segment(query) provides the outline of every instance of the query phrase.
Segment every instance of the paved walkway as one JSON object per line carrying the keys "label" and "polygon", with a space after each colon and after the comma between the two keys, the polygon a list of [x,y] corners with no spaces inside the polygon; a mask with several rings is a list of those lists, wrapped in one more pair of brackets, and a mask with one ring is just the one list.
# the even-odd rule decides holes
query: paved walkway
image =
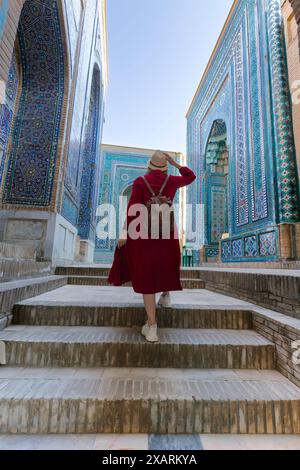
{"label": "paved walkway", "polygon": [[[78,367],[73,363],[68,367],[26,367],[23,359],[22,366],[0,367],[0,398],[6,399],[12,396],[25,402],[28,397],[40,398],[45,395],[51,402],[58,397],[71,402],[75,399],[91,399],[92,407],[98,398],[108,399],[119,398],[120,389],[126,396],[131,392],[143,397],[151,392],[177,400],[189,393],[201,400],[219,400],[221,395],[225,400],[238,400],[249,399],[249,404],[255,397],[255,404],[260,400],[299,400],[300,390],[275,370],[219,369],[172,368],[136,367],[99,367],[95,369]],[[29,428],[26,435],[0,435],[0,449],[50,449],[149,450],[253,449],[291,449],[300,450],[300,435],[244,435],[188,434],[170,435],[126,434],[105,434],[82,434],[42,435],[44,429],[33,430],[36,423],[32,420],[33,429]],[[19,344],[42,342],[53,344],[59,340],[63,343],[86,344],[109,341],[119,340],[136,344],[143,344],[135,328],[86,327],[64,326],[32,326],[23,325],[13,325],[1,332],[0,337],[8,342]],[[78,306],[116,306],[142,306],[142,296],[134,293],[131,288],[116,288],[108,286],[65,286],[22,302],[29,306]],[[300,321],[237,299],[204,290],[188,290],[172,293],[173,307],[180,309],[233,309],[259,311],[288,325],[299,328]],[[253,344],[268,347],[269,341],[250,330],[201,330],[201,334],[192,328],[171,330],[162,328],[162,347],[166,344],[180,343],[184,338],[184,344],[216,343]],[[197,432],[206,432],[205,428],[198,428]],[[189,432],[186,428],[179,432]],[[106,432],[104,428],[97,432]],[[31,431],[39,434],[30,435]]]}
{"label": "paved walkway", "polygon": [[273,436],[263,435],[177,435],[158,435],[136,434],[127,435],[109,434],[88,434],[82,435],[78,434],[76,435],[36,435],[32,436],[28,435],[19,436],[9,435],[4,435],[0,436],[0,450],[174,450],[289,450],[300,450],[300,436],[282,435]]}
{"label": "paved walkway", "polygon": [[[136,293],[129,287],[118,288],[110,286],[82,286],[66,285],[66,286],[35,297],[22,302],[24,304],[49,304],[70,305],[95,306],[112,305],[116,306],[137,305],[143,305],[142,295]],[[190,290],[178,291],[171,294],[173,306],[194,308],[223,308],[242,308],[246,309],[253,305],[243,301],[219,294],[204,289],[194,290]]]}

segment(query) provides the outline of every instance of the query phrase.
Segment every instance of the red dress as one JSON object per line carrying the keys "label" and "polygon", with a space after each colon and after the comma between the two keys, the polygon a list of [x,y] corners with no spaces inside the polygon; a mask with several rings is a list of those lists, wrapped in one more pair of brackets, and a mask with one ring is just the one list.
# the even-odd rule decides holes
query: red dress
{"label": "red dress", "polygon": [[[167,239],[141,239],[133,240],[129,236],[126,245],[120,249],[116,248],[114,260],[108,279],[109,283],[118,286],[131,281],[135,293],[150,294],[168,291],[173,291],[182,290],[180,279],[180,270],[181,258],[179,240],[175,238]],[[169,179],[163,192],[163,196],[169,197],[173,200],[177,190],[181,187],[191,184],[196,178],[195,174],[188,167],[181,167],[180,172],[182,176],[169,176]],[[128,205],[128,209],[134,204],[147,204],[151,195],[142,177],[138,177],[134,182],[131,197]],[[157,195],[168,175],[159,170],[156,170],[144,175]]]}

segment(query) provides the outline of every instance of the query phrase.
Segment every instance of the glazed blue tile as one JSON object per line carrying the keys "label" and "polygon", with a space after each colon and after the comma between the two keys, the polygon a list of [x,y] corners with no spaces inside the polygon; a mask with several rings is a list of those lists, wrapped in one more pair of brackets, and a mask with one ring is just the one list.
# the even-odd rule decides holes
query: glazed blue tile
{"label": "glazed blue tile", "polygon": [[199,434],[193,435],[157,435],[153,434],[149,436],[149,450],[188,450],[186,451],[193,450],[203,450],[203,448]]}

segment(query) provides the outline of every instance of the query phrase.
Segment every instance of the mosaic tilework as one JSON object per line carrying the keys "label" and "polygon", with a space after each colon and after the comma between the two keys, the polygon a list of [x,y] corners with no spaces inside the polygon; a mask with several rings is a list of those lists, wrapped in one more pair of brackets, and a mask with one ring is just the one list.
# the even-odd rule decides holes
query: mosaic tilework
{"label": "mosaic tilework", "polygon": [[[297,221],[299,205],[297,198],[296,172],[294,162],[294,152],[285,60],[283,47],[282,24],[280,13],[280,0],[240,0],[236,5],[214,57],[189,110],[187,126],[187,147],[189,164],[200,177],[199,182],[188,190],[188,201],[197,204],[207,204],[209,189],[208,179],[204,178],[206,151],[209,134],[215,120],[224,119],[227,129],[227,140],[229,148],[228,221],[229,234],[233,239],[275,225],[278,215],[281,221]],[[203,239],[209,244],[210,227],[208,221],[203,228]],[[275,174],[273,157],[276,153],[276,172],[279,176],[279,186],[278,195],[274,183]],[[274,127],[269,119],[274,114]],[[270,89],[270,72],[272,79],[272,85]],[[276,148],[274,153],[274,138],[276,142]],[[279,205],[281,214],[277,213]]]}
{"label": "mosaic tilework", "polygon": [[245,256],[249,258],[256,258],[258,253],[257,238],[256,236],[248,236],[250,237],[245,237],[244,242],[245,240]]}
{"label": "mosaic tilework", "polygon": [[68,194],[65,192],[63,197],[62,204],[61,212],[64,217],[71,223],[75,226],[77,226],[78,218],[78,209],[77,204],[72,201]]}
{"label": "mosaic tilework", "polygon": [[[82,2],[78,0],[71,2],[64,0],[68,19],[68,26],[72,71],[77,70],[76,88],[72,97],[74,109],[70,129],[66,136],[67,158],[61,210],[61,215],[78,228],[78,233],[81,239],[95,241],[96,213],[96,208],[98,200],[99,184],[101,170],[100,149],[101,144],[104,109],[104,76],[99,47],[99,37],[102,33],[99,28],[99,12],[100,2],[96,0],[90,0],[83,13]],[[81,40],[82,46],[80,55],[76,57],[76,39],[79,31],[82,35]]]}
{"label": "mosaic tilework", "polygon": [[299,198],[294,140],[292,128],[292,120],[289,89],[284,47],[282,17],[281,16],[281,4],[280,0],[273,0],[268,3],[268,26],[270,41],[270,48],[272,79],[272,93],[274,105],[274,112],[273,116],[276,132],[275,136],[276,146],[276,165],[278,185],[278,193],[280,202],[279,213],[280,222],[296,222],[300,220]]}
{"label": "mosaic tilework", "polygon": [[234,258],[238,258],[239,259],[243,257],[244,253],[243,239],[232,240],[232,254]]}
{"label": "mosaic tilework", "polygon": [[2,2],[0,4],[0,39],[1,39],[3,32],[5,24],[6,17],[8,9],[9,4],[9,0],[2,0]]}
{"label": "mosaic tilework", "polygon": [[268,232],[259,235],[259,253],[261,257],[271,257],[275,256],[277,251],[276,240],[276,233],[274,232]]}
{"label": "mosaic tilework", "polygon": [[222,262],[247,261],[271,261],[279,259],[278,232],[277,230],[262,231],[255,234],[250,234],[237,239],[235,238],[225,240],[221,242],[222,250],[221,249],[222,257]]}
{"label": "mosaic tilework", "polygon": [[250,150],[250,177],[251,183],[250,188],[251,192],[252,212],[252,221],[258,221],[268,216],[267,193],[266,168],[265,143],[265,131],[263,111],[264,102],[263,89],[263,79],[262,75],[263,65],[261,58],[263,43],[260,33],[261,21],[260,23],[259,15],[261,8],[257,2],[251,0],[249,3],[248,14],[248,27],[247,31],[249,47],[248,51],[249,71],[249,101],[250,113],[253,118],[249,120],[250,130],[249,136]]}
{"label": "mosaic tilework", "polygon": [[[85,135],[86,128],[84,119],[88,119],[88,112],[90,100],[90,89],[94,70],[95,58],[95,45],[97,29],[99,1],[89,0],[89,9],[86,9],[82,34],[82,44],[84,48],[78,60],[78,77],[74,99],[74,112],[72,118],[72,124],[69,137],[68,156],[65,180],[65,185],[71,197],[76,201],[79,210],[80,201],[81,169],[83,162],[83,158]],[[79,14],[76,7],[76,16]],[[75,34],[72,30],[71,34]]]}
{"label": "mosaic tilework", "polygon": [[86,126],[83,154],[83,162],[81,170],[80,197],[80,206],[78,222],[78,234],[83,239],[95,239],[96,193],[95,195],[96,177],[96,169],[97,155],[99,151],[99,129],[100,107],[100,74],[99,70],[95,65],[91,89],[91,94],[88,120]]}
{"label": "mosaic tilework", "polygon": [[214,246],[206,246],[205,249],[205,259],[208,260],[210,258],[217,258],[219,255],[219,248]]}
{"label": "mosaic tilework", "polygon": [[13,130],[14,147],[10,153],[4,193],[4,202],[21,205],[46,206],[50,205],[58,148],[58,143],[65,86],[64,75],[64,53],[57,1],[49,0],[31,0],[26,2],[21,14],[18,33],[22,66],[22,88],[19,106]]}
{"label": "mosaic tilework", "polygon": [[240,31],[234,44],[234,54],[233,58],[234,64],[234,76],[236,77],[235,88],[235,102],[236,122],[235,126],[236,152],[236,210],[236,224],[239,226],[247,224],[249,221],[248,210],[248,194],[247,190],[248,184],[247,163],[246,146],[246,121],[245,102],[244,98],[245,94],[244,79],[244,65],[242,34]]}
{"label": "mosaic tilework", "polygon": [[6,88],[6,93],[5,104],[0,105],[0,185],[2,180],[4,171],[5,161],[9,140],[9,136],[11,128],[12,120],[15,107],[17,94],[19,86],[20,80],[19,62],[16,50],[14,52],[8,76],[8,80]]}
{"label": "mosaic tilework", "polygon": [[221,249],[222,261],[227,260],[231,258],[231,254],[232,250],[231,251],[232,245],[231,247],[231,242],[226,240],[227,241],[223,241],[221,245]]}
{"label": "mosaic tilework", "polygon": [[218,243],[221,238],[222,234],[227,231],[228,224],[227,223],[227,199],[226,201],[227,188],[219,186],[211,186],[211,211],[209,211],[211,214],[211,219],[209,220],[210,228],[208,243]]}

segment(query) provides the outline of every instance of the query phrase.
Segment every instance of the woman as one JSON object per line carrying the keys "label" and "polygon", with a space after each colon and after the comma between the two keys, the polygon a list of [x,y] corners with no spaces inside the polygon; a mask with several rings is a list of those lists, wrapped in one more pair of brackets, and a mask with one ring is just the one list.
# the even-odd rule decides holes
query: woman
{"label": "woman", "polygon": [[[187,167],[182,167],[169,155],[158,150],[152,157],[148,165],[148,173],[143,177],[138,177],[134,182],[132,192],[127,211],[127,229],[118,242],[114,262],[109,277],[109,283],[116,285],[120,285],[131,280],[134,292],[143,294],[144,303],[148,319],[141,332],[148,342],[157,342],[156,303],[155,294],[163,292],[158,303],[162,306],[171,307],[170,291],[182,290],[180,279],[180,262],[181,258],[179,241],[176,235],[176,229],[171,231],[171,235],[168,239],[161,238],[157,239],[141,237],[137,239],[131,238],[130,224],[136,218],[130,215],[130,209],[137,204],[142,204],[149,207],[149,201],[152,196],[152,190],[157,196],[162,189],[162,195],[171,202],[174,198],[178,189],[192,183],[197,176]],[[168,175],[168,164],[179,169],[181,176]],[[119,273],[122,266],[122,274]]]}

